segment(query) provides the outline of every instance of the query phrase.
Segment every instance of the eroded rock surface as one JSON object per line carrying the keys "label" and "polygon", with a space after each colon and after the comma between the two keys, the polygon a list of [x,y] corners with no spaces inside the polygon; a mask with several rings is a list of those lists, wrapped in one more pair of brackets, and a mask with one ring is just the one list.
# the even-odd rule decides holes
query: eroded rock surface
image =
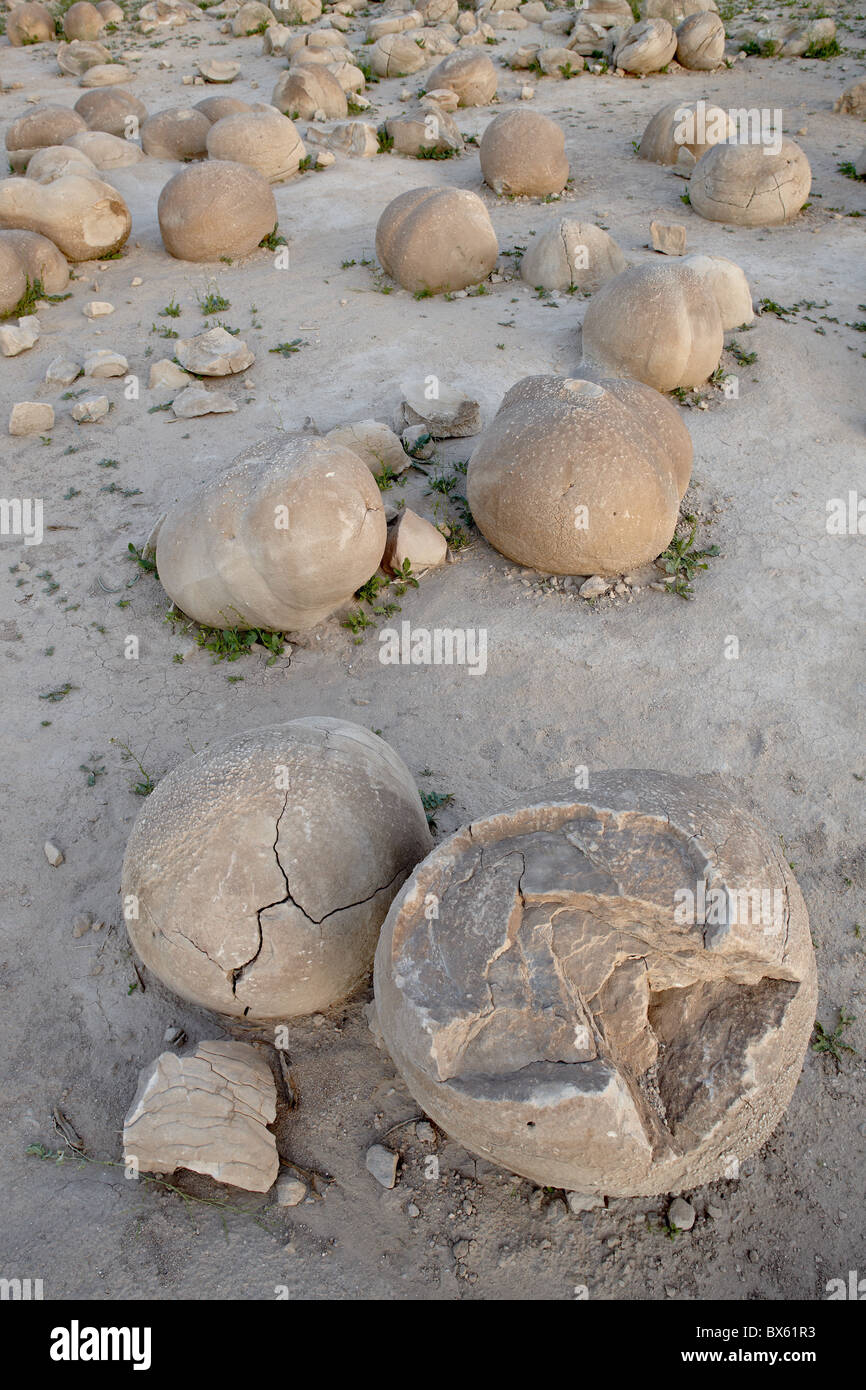
{"label": "eroded rock surface", "polygon": [[228,1040],[202,1041],[194,1053],[183,1058],[166,1051],[140,1073],[138,1089],[124,1123],[123,1144],[125,1162],[135,1159],[140,1171],[168,1173],[182,1167],[248,1191],[266,1192],[275,1180],[280,1165],[274,1136],[267,1127],[276,1117],[276,1088],[268,1063],[249,1044]]}
{"label": "eroded rock surface", "polygon": [[675,1191],[714,1180],[766,1140],[791,1099],[815,1014],[815,967],[804,903],[787,865],[765,833],[722,795],[700,782],[659,772],[617,771],[592,776],[592,793],[576,793],[568,781],[543,789],[525,805],[472,824],[435,849],[405,884],[387,916],[376,955],[375,984],[378,1020],[387,1045],[415,1099],[434,1120],[470,1149],[542,1185],[621,1196]]}

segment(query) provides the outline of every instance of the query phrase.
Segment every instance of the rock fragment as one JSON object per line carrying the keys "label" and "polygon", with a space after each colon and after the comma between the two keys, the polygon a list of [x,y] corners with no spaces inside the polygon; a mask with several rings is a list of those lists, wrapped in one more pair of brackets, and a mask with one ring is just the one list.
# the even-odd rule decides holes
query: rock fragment
{"label": "rock fragment", "polygon": [[381,1186],[387,1189],[393,1189],[396,1183],[398,1160],[398,1154],[382,1145],[372,1145],[367,1151],[365,1161],[367,1169]]}

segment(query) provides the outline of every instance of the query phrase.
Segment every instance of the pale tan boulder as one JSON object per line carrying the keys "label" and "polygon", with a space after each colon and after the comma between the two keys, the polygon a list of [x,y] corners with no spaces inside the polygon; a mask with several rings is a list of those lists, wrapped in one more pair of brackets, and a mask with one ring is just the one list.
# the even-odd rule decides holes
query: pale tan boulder
{"label": "pale tan boulder", "polygon": [[305,146],[293,122],[272,106],[261,106],[250,111],[225,117],[212,125],[207,138],[207,150],[210,158],[242,164],[257,171],[270,183],[287,179],[298,173],[300,162],[306,155]]}
{"label": "pale tan boulder", "polygon": [[834,104],[834,111],[841,113],[860,117],[866,119],[866,79],[861,79],[848,86]]}
{"label": "pale tan boulder", "polygon": [[53,17],[49,9],[41,3],[25,3],[11,8],[6,21],[6,35],[11,45],[15,47],[26,46],[53,41],[55,35],[55,26]]}
{"label": "pale tan boulder", "polygon": [[714,144],[726,141],[734,131],[734,124],[728,112],[722,108],[702,100],[691,103],[676,101],[668,103],[655,113],[645,128],[638,151],[639,157],[658,164],[675,165],[680,158],[680,151],[685,150],[696,160]]}
{"label": "pale tan boulder", "polygon": [[366,86],[366,79],[362,70],[355,64],[342,60],[327,64],[327,70],[336,78],[344,92],[349,93],[362,93]]}
{"label": "pale tan boulder", "polygon": [[375,42],[369,50],[368,59],[372,72],[382,78],[407,76],[415,73],[429,65],[430,57],[414,40],[403,34],[387,34]]}
{"label": "pale tan boulder", "polygon": [[176,505],[161,527],[157,560],[161,582],[177,606],[195,620],[213,626],[262,627],[278,631],[310,629],[351,598],[377,569],[385,546],[385,522],[381,496],[369,468],[351,450],[314,436],[287,436],[266,440],[239,456],[229,469]]}
{"label": "pale tan boulder", "polygon": [[387,119],[384,130],[393,143],[392,148],[394,154],[418,157],[422,151],[452,151],[463,154],[465,146],[462,135],[453,118],[447,112],[428,102],[423,110]]}
{"label": "pale tan boulder", "polygon": [[717,301],[702,278],[687,266],[659,262],[630,268],[605,283],[589,300],[582,328],[582,352],[586,360],[646,383],[659,391],[696,387],[706,382],[719,363],[723,346],[723,329]]}
{"label": "pale tan boulder", "polygon": [[160,781],[135,822],[124,857],[122,883],[128,933],[139,958],[172,991],[196,1005],[251,1022],[282,1021],[326,1009],[350,996],[368,976],[381,923],[399,886],[432,843],[420,796],[405,765],[389,745],[366,729],[343,720],[312,717],[260,728],[218,744],[181,764]]}
{"label": "pale tan boulder", "polygon": [[55,423],[55,412],[50,404],[42,402],[22,401],[13,404],[9,417],[8,432],[11,436],[22,437],[37,435],[48,435]]}
{"label": "pale tan boulder", "polygon": [[120,24],[124,22],[125,18],[124,12],[120,5],[113,0],[97,0],[95,7],[98,11],[107,25],[112,24]]}
{"label": "pale tan boulder", "polygon": [[88,91],[77,100],[74,109],[84,120],[89,130],[100,131],[122,138],[132,138],[148,116],[147,107],[134,95],[120,88]]}
{"label": "pale tan boulder", "polygon": [[271,0],[271,8],[275,18],[280,24],[287,25],[308,24],[320,17],[322,13],[322,5],[321,0]]}
{"label": "pale tan boulder", "polygon": [[816,1000],[816,972],[805,903],[778,844],[724,794],[702,781],[661,772],[624,770],[592,773],[591,790],[579,793],[568,780],[523,795],[520,805],[462,828],[421,862],[394,900],[381,933],[375,964],[376,1021],[395,1064],[419,1107],[455,1140],[485,1159],[544,1186],[620,1198],[675,1193],[724,1178],[769,1139],[792,1097],[812,1032]]}
{"label": "pale tan boulder", "polygon": [[54,243],[68,260],[85,261],[108,255],[124,246],[131,229],[131,217],[124,199],[114,188],[93,178],[70,174],[45,185],[23,178],[10,178],[0,182],[0,228],[26,230],[40,233]]}
{"label": "pale tan boulder", "polygon": [[93,66],[110,64],[111,51],[99,42],[84,42],[76,40],[71,42],[60,42],[56,55],[58,67],[63,74],[73,76],[81,77]]}
{"label": "pale tan boulder", "polygon": [[668,20],[661,18],[653,18],[640,21],[627,31],[615,48],[613,58],[615,65],[630,73],[643,74],[655,72],[666,66],[675,55],[677,43],[676,35]]}
{"label": "pale tan boulder", "polygon": [[87,129],[85,119],[75,111],[65,107],[49,105],[41,105],[13,121],[6,130],[5,142],[10,164],[16,172],[23,172],[36,149],[63,144],[70,136]]}
{"label": "pale tan boulder", "polygon": [[415,8],[420,15],[426,25],[454,24],[460,14],[458,0],[420,0]]}
{"label": "pale tan boulder", "polygon": [[45,236],[29,230],[1,230],[0,235],[0,315],[6,315],[16,306],[24,293],[28,282],[32,288],[38,280],[47,294],[60,294],[66,290],[69,280],[69,268],[66,258],[54,243]]}
{"label": "pale tan boulder", "polygon": [[404,508],[388,531],[388,538],[383,559],[383,569],[394,574],[404,573],[407,562],[413,574],[417,574],[445,563],[447,556],[447,541],[444,535],[430,522],[408,508]]}
{"label": "pale tan boulder", "polygon": [[751,291],[747,278],[741,267],[724,257],[699,254],[685,256],[681,264],[688,267],[700,277],[717,302],[724,332],[752,323],[755,317]]}
{"label": "pale tan boulder", "polygon": [[83,151],[68,145],[45,147],[36,151],[28,162],[25,176],[41,183],[49,183],[70,173],[85,177],[98,177],[98,172],[94,163]]}
{"label": "pale tan boulder", "polygon": [[440,87],[455,91],[461,107],[490,105],[496,95],[498,83],[497,72],[489,57],[469,51],[458,51],[446,57],[431,70],[427,82],[428,90]]}
{"label": "pale tan boulder", "polygon": [[268,6],[257,0],[247,0],[239,7],[232,20],[232,32],[235,37],[244,37],[260,33],[265,28],[277,23],[277,18]]}
{"label": "pale tan boulder", "polygon": [[663,18],[676,29],[687,17],[697,14],[717,11],[717,0],[643,0],[641,11],[643,18]]}
{"label": "pale tan boulder", "polygon": [[692,172],[689,189],[691,206],[699,215],[710,220],[745,226],[771,226],[780,225],[794,218],[807,200],[811,186],[811,168],[805,153],[794,141],[783,137],[778,154],[763,144],[715,145],[701,156]]}
{"label": "pale tan boulder", "polygon": [[498,241],[486,209],[479,196],[467,190],[448,187],[411,189],[390,202],[380,217],[376,232],[376,252],[383,269],[405,288],[413,292],[437,293],[461,289],[486,279],[495,266],[498,256]]}
{"label": "pale tan boulder", "polygon": [[130,68],[119,63],[93,65],[87,68],[80,80],[79,85],[84,88],[93,89],[102,89],[122,85],[133,75]]}
{"label": "pale tan boulder", "polygon": [[206,98],[196,104],[195,109],[203,113],[211,124],[228,116],[252,110],[252,106],[243,100],[233,97],[220,95]]}
{"label": "pale tan boulder", "polygon": [[400,439],[386,424],[369,419],[337,427],[327,432],[325,438],[332,443],[351,449],[367,466],[373,474],[382,474],[387,470],[398,476],[407,470],[411,461],[403,449]]}
{"label": "pale tan boulder", "polygon": [[348,114],[348,105],[346,95],[336,77],[325,66],[315,65],[290,69],[281,75],[274,88],[271,102],[280,112],[292,119],[300,118],[310,120],[321,110],[328,119],[345,119]]}
{"label": "pale tan boulder", "polygon": [[564,132],[556,122],[539,112],[519,109],[498,116],[487,126],[481,139],[479,153],[482,176],[487,184],[498,194],[540,197],[563,191],[569,175],[569,166],[565,151]]}
{"label": "pale tan boulder", "polygon": [[326,148],[317,158],[321,159],[323,153],[332,154],[337,153],[356,158],[373,158],[379,153],[377,128],[368,122],[360,121],[340,122],[323,137]]}
{"label": "pale tan boulder", "polygon": [[679,63],[690,70],[711,71],[722,64],[725,54],[725,31],[723,22],[718,14],[711,10],[694,14],[685,19],[676,31],[677,44],[676,57]]}
{"label": "pale tan boulder", "polygon": [[595,225],[564,218],[532,239],[520,262],[520,276],[530,286],[551,290],[566,290],[575,285],[584,291],[593,291],[626,268],[625,256],[610,234]]}
{"label": "pale tan boulder", "polygon": [[189,108],[174,107],[153,114],[142,123],[140,129],[141,143],[144,153],[154,158],[166,160],[186,161],[206,158],[207,153],[207,137],[212,123],[203,112],[195,107]]}
{"label": "pale tan boulder", "polygon": [[190,339],[178,338],[175,343],[175,356],[181,367],[198,376],[221,377],[246,371],[255,361],[255,356],[244,341],[221,326],[217,325]]}
{"label": "pale tan boulder", "polygon": [[423,21],[420,9],[412,9],[404,13],[387,13],[383,16],[369,20],[366,27],[365,39],[368,46],[389,35],[400,33],[420,26]]}
{"label": "pale tan boulder", "polygon": [[164,1053],[140,1073],[138,1087],[123,1125],[123,1162],[136,1172],[170,1174],[182,1168],[247,1191],[265,1192],[273,1185],[280,1167],[275,1137],[268,1127],[276,1119],[276,1084],[266,1058],[247,1043],[226,1039],[202,1041],[189,1056]]}
{"label": "pale tan boulder", "polygon": [[192,380],[189,374],[168,358],[162,359],[151,365],[149,375],[149,389],[156,389],[165,388],[179,390],[191,384]]}
{"label": "pale tan boulder", "polygon": [[620,575],[654,560],[667,547],[675,531],[680,501],[689,482],[692,458],[691,439],[677,408],[644,383],[622,377],[608,377],[583,363],[574,379],[549,376],[528,377],[510,389],[491,425],[484,431],[470,459],[467,475],[467,498],[474,521],[490,544],[510,559],[549,574]]}
{"label": "pale tan boulder", "polygon": [[78,0],[66,12],[62,20],[63,30],[67,39],[87,42],[96,40],[105,25],[106,21],[94,5],[85,0]]}
{"label": "pale tan boulder", "polygon": [[142,149],[134,142],[102,131],[89,130],[72,137],[66,142],[68,146],[86,155],[92,162],[96,169],[101,171],[125,167],[139,162],[143,157]]}
{"label": "pale tan boulder", "polygon": [[240,257],[249,254],[274,230],[277,222],[276,204],[269,184],[257,171],[239,164],[215,160],[182,168],[162,189],[158,203],[158,218],[163,241],[167,251],[177,259],[197,262],[214,261],[225,255]]}

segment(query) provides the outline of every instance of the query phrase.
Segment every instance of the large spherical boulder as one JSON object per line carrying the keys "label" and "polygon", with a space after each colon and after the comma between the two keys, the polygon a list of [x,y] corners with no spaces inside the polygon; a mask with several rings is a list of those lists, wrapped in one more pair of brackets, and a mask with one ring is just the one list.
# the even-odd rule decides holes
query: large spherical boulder
{"label": "large spherical boulder", "polygon": [[408,37],[398,33],[389,33],[376,40],[369,50],[369,64],[374,75],[384,78],[407,76],[419,71],[429,64],[430,59],[425,50]]}
{"label": "large spherical boulder", "polygon": [[63,30],[68,40],[93,41],[97,39],[106,21],[94,5],[85,0],[78,0],[66,12],[63,18]]}
{"label": "large spherical boulder", "polygon": [[345,119],[348,113],[347,97],[337,78],[323,66],[304,66],[290,69],[281,75],[274,88],[271,100],[274,107],[292,119],[299,118],[311,121],[320,110],[328,119]]}
{"label": "large spherical boulder", "polygon": [[209,626],[301,631],[317,625],[343,604],[376,572],[385,549],[386,525],[381,496],[369,469],[351,449],[318,437],[286,435],[268,439],[241,454],[229,468],[170,509],[158,532],[156,562],[161,583],[177,606],[190,617]]}
{"label": "large spherical boulder", "polygon": [[115,87],[107,89],[97,89],[85,92],[75,104],[75,111],[82,116],[89,130],[101,131],[122,138],[131,138],[138,133],[140,127],[146,120],[148,115],[147,108],[139,99],[122,88]]}
{"label": "large spherical boulder", "polygon": [[94,178],[70,174],[45,185],[25,178],[10,178],[0,182],[0,228],[28,230],[40,233],[54,243],[67,259],[77,262],[100,258],[119,250],[127,240],[131,229],[131,217],[124,199],[114,188]]}
{"label": "large spherical boulder", "polygon": [[805,903],[778,846],[745,812],[704,781],[656,771],[593,772],[588,792],[560,782],[523,797],[522,805],[475,822],[433,850],[412,874],[391,905],[377,946],[374,979],[378,1026],[407,1087],[421,1108],[453,1138],[474,1152],[540,1185],[614,1197],[676,1193],[720,1179],[767,1141],[791,1100],[811,1034],[816,1001],[816,972]]}
{"label": "large spherical boulder", "polygon": [[653,264],[630,268],[604,284],[589,300],[582,331],[582,348],[585,359],[642,381],[660,391],[695,387],[705,382],[718,365],[723,347],[723,330],[717,302],[698,274],[678,264]]}
{"label": "large spherical boulder", "polygon": [[56,57],[59,70],[66,75],[82,77],[93,68],[110,64],[112,54],[109,49],[99,42],[83,42],[76,40],[71,42],[61,42],[57,47]]}
{"label": "large spherical boulder", "polygon": [[677,44],[676,34],[668,21],[662,18],[650,18],[633,25],[625,34],[614,51],[614,64],[634,74],[645,74],[657,71],[666,66],[675,55]]}
{"label": "large spherical boulder", "polygon": [[98,177],[98,172],[92,159],[84,152],[69,145],[45,147],[36,151],[28,162],[25,176],[40,183],[50,183],[70,173],[86,177]]}
{"label": "large spherical boulder", "polygon": [[699,215],[710,220],[745,226],[770,226],[779,225],[795,217],[808,198],[811,185],[811,169],[805,153],[794,141],[782,137],[778,153],[766,144],[715,145],[703,154],[692,172],[689,189],[691,206]]}
{"label": "large spherical boulder", "polygon": [[0,316],[8,315],[17,305],[25,293],[28,283],[32,288],[38,280],[47,294],[58,294],[65,290],[69,280],[69,268],[65,258],[50,239],[31,231],[17,230],[1,230],[0,235]]}
{"label": "large spherical boulder", "polygon": [[411,189],[390,202],[380,217],[376,232],[376,251],[383,270],[412,293],[455,291],[484,280],[494,268],[498,255],[498,242],[485,206],[477,195],[467,190],[448,187]]}
{"label": "large spherical boulder", "polygon": [[692,254],[683,258],[679,263],[697,273],[715,299],[718,306],[724,332],[752,323],[755,318],[751,291],[747,278],[741,267],[724,257],[701,254]]}
{"label": "large spherical boulder", "polygon": [[519,109],[498,116],[488,125],[481,140],[479,152],[483,180],[498,194],[537,196],[560,193],[565,187],[569,174],[569,167],[562,128],[547,116],[535,111]]}
{"label": "large spherical boulder", "polygon": [[511,559],[549,574],[623,574],[656,558],[670,542],[691,471],[691,439],[678,410],[650,387],[624,378],[608,378],[583,367],[578,378],[529,377],[513,386],[471,455],[467,477],[467,497],[474,520],[490,544]]}
{"label": "large spherical boulder", "polygon": [[51,12],[42,3],[24,3],[12,8],[8,14],[6,22],[6,35],[11,45],[16,47],[32,45],[52,41],[55,36],[55,24]]}
{"label": "large spherical boulder", "polygon": [[488,56],[468,50],[460,49],[447,56],[430,71],[426,83],[428,91],[447,89],[457,93],[459,107],[483,106],[491,103],[496,95],[498,82],[497,72]]}
{"label": "large spherical boulder", "polygon": [[79,151],[89,158],[97,170],[107,170],[125,167],[138,162],[144,157],[141,149],[135,142],[99,130],[89,130],[72,137],[67,143],[69,147]]}
{"label": "large spherical boulder", "polygon": [[584,291],[593,291],[626,268],[625,256],[609,233],[594,225],[564,218],[532,240],[520,263],[520,277],[533,287],[551,290],[567,290],[574,286]]}
{"label": "large spherical boulder", "polygon": [[196,104],[196,109],[204,114],[212,124],[228,116],[249,111],[253,109],[250,104],[240,99],[229,96],[220,95],[206,98]]}
{"label": "large spherical boulder", "polygon": [[162,189],[158,203],[158,217],[162,238],[167,251],[177,259],[197,262],[214,261],[225,255],[239,257],[249,254],[274,230],[277,222],[276,204],[269,183],[257,171],[240,164],[216,160],[183,168]]}
{"label": "large spherical boulder", "polygon": [[158,159],[188,161],[206,158],[207,152],[207,137],[212,123],[202,111],[193,108],[170,108],[154,114],[143,122],[140,129],[141,144],[145,154]]}
{"label": "large spherical boulder", "polygon": [[34,151],[44,147],[61,145],[71,136],[87,129],[86,121],[79,113],[66,107],[47,105],[41,105],[13,121],[7,128],[5,139],[10,164],[15,171],[24,172]]}
{"label": "large spherical boulder", "polygon": [[122,887],[128,935],[141,961],[172,991],[195,1005],[254,1022],[278,1022],[325,1009],[345,999],[362,983],[370,970],[380,927],[398,887],[432,843],[421,801],[405,764],[385,742],[360,726],[333,718],[303,718],[245,733],[196,755],[169,773],[146,801],[129,838],[123,864]]}
{"label": "large spherical boulder", "polygon": [[696,160],[714,144],[727,140],[734,130],[732,119],[727,111],[702,99],[694,103],[670,102],[654,114],[645,128],[638,151],[639,158],[660,164],[673,165],[678,162],[680,151],[684,149]]}
{"label": "large spherical boulder", "polygon": [[718,14],[711,10],[690,15],[676,30],[677,46],[676,53],[677,61],[689,70],[711,71],[723,63],[726,37],[723,22]]}
{"label": "large spherical boulder", "polygon": [[297,173],[301,162],[307,151],[293,122],[272,106],[260,106],[248,112],[227,116],[212,125],[207,138],[207,150],[210,158],[242,164],[257,171],[271,183],[286,179]]}
{"label": "large spherical boulder", "polygon": [[717,12],[716,0],[645,0],[641,7],[641,13],[644,18],[665,18],[675,29],[688,17],[692,15],[707,12]]}

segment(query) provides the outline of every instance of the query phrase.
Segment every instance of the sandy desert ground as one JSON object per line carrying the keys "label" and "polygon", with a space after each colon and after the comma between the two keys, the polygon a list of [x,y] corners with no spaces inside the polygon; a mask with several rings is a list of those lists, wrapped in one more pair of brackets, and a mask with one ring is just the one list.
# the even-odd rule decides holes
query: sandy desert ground
{"label": "sandy desert ground", "polygon": [[[0,367],[0,420],[17,400],[53,400],[58,414],[50,438],[5,439],[2,494],[44,498],[46,534],[40,547],[2,537],[4,911],[1,956],[3,1274],[44,1279],[45,1298],[289,1298],[572,1299],[583,1285],[592,1299],[823,1299],[828,1279],[864,1270],[866,866],[863,832],[863,534],[828,534],[827,503],[862,486],[866,185],[839,172],[866,144],[864,122],[832,110],[843,88],[866,73],[866,17],[851,0],[834,8],[843,53],[829,60],[747,58],[708,74],[675,70],[638,79],[585,73],[568,82],[535,76],[533,106],[562,123],[573,181],[560,200],[499,199],[482,183],[476,147],[457,159],[345,158],[274,187],[289,269],[264,248],[238,264],[191,265],[165,254],[156,218],[157,194],[178,166],[152,159],[106,175],[132,209],[133,232],[119,259],[78,265],[69,300],[40,307],[40,343]],[[306,1201],[292,1210],[182,1174],[177,1185],[214,1206],[123,1178],[119,1137],[140,1069],[161,1051],[167,1026],[199,1038],[267,1035],[234,1030],[175,999],[133,962],[120,911],[119,872],[143,777],[124,745],[155,781],[191,753],[248,728],[313,713],[344,717],[382,732],[425,789],[454,796],[437,817],[439,836],[574,768],[654,767],[718,780],[782,842],[808,903],[819,974],[818,1020],[832,1032],[843,1009],[852,1017],[840,1066],[810,1049],[789,1111],[770,1142],[731,1180],[686,1194],[698,1213],[693,1230],[667,1238],[667,1198],[623,1200],[574,1216],[562,1198],[475,1158],[440,1132],[427,1143],[414,1130],[422,1115],[367,1026],[371,992],[293,1027],[289,1052],[300,1103],[277,1117],[282,1156],[318,1176]],[[690,602],[648,587],[589,603],[502,558],[479,536],[402,599],[402,616],[418,626],[486,628],[488,669],[383,666],[374,627],[358,644],[335,616],[269,666],[262,651],[221,663],[166,621],[168,597],[130,558],[166,505],[266,434],[371,417],[396,422],[404,385],[431,375],[479,400],[487,424],[509,386],[526,374],[575,370],[584,297],[538,294],[514,277],[508,254],[487,293],[448,300],[382,291],[373,240],[380,211],[403,189],[441,182],[477,191],[488,208],[504,254],[566,214],[607,226],[631,264],[647,263],[650,219],[683,223],[691,250],[727,255],[745,269],[755,298],[790,307],[785,317],[764,311],[737,341],[757,358],[746,367],[724,358],[741,383],[737,400],[712,387],[682,406],[696,449],[688,507],[700,518],[699,541],[719,545]],[[680,174],[636,159],[632,144],[663,102],[701,96],[727,107],[778,106],[813,166],[811,202],[791,224],[766,231],[703,221],[683,204]],[[286,60],[263,54],[261,38],[224,36],[215,10],[156,42],[126,24],[106,40],[113,52],[132,52],[130,88],[152,111],[219,92],[265,101]],[[149,364],[172,351],[154,328],[201,331],[200,296],[217,290],[230,304],[222,316],[257,354],[253,368],[226,386],[238,413],[176,422],[147,385]],[[125,400],[122,380],[104,383],[114,409],[100,425],[75,425],[69,401],[42,381],[49,360],[105,347],[124,353],[142,384],[139,400]],[[13,49],[0,45],[0,132],[34,100],[72,106],[81,91],[58,71],[52,44]],[[492,115],[516,103],[526,75],[502,67],[498,103],[456,113],[463,134],[480,136]],[[368,87],[373,123],[402,110],[401,90],[422,90],[425,72]],[[183,85],[204,57],[236,58],[242,70],[230,89]],[[379,1141],[400,1151],[398,1185],[384,1191],[365,1169],[365,1150]],[[390,491],[433,518],[426,470]],[[58,1108],[81,1138],[88,1161],[77,1161],[51,1119]],[[497,63],[538,31],[504,32],[488,51]],[[443,443],[433,473],[469,455],[470,439]],[[753,6],[736,15],[806,16],[809,7]],[[81,307],[94,298],[116,306],[110,318],[89,322]],[[62,1164],[26,1152],[34,1145],[67,1152]],[[65,862],[49,867],[44,841],[60,846]],[[139,660],[124,659],[127,635],[139,636]],[[359,16],[349,44],[360,52],[366,19]],[[82,913],[105,928],[75,934]],[[303,344],[288,357],[269,350],[295,339]],[[174,299],[179,319],[158,315]],[[441,1177],[426,1178],[435,1151]]]}

